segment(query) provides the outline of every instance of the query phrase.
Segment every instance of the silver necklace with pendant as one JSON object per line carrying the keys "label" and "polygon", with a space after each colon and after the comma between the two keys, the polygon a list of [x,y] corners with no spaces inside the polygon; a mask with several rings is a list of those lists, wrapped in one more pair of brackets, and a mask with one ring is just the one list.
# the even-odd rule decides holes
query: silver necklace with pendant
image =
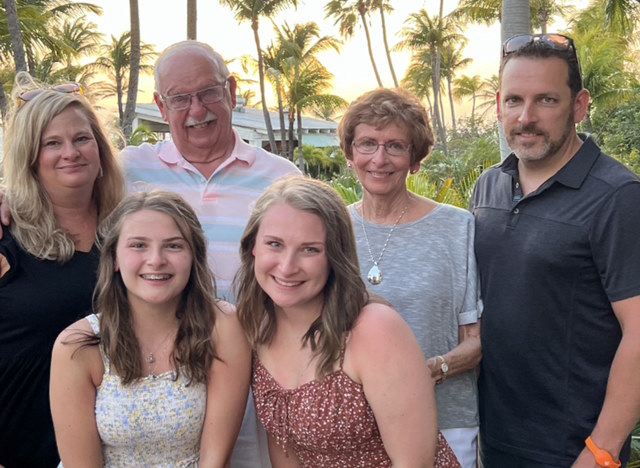
{"label": "silver necklace with pendant", "polygon": [[[153,351],[149,351],[145,359],[149,369],[149,375],[155,376],[156,358]],[[159,351],[159,350],[164,349],[164,346],[170,336],[175,330],[170,330],[169,332],[159,345],[155,348]]]}
{"label": "silver necklace with pendant", "polygon": [[372,253],[370,244],[366,230],[364,220],[364,203],[362,203],[362,210],[361,223],[370,258],[373,264],[367,275],[368,281],[373,285],[380,284],[383,278],[382,272],[379,265],[381,261],[391,237],[398,224],[408,209],[408,202],[405,206],[389,232],[382,249],[376,261]]}

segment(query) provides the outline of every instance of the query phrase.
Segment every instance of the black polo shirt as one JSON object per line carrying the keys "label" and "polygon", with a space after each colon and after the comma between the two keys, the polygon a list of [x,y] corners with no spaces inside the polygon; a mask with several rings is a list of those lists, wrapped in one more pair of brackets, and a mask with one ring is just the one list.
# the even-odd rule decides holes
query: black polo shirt
{"label": "black polo shirt", "polygon": [[[621,337],[621,329],[609,303],[640,294],[640,180],[620,163],[601,152],[591,138],[587,138],[576,155],[559,171],[534,192],[524,197],[518,181],[518,160],[513,154],[502,163],[487,170],[476,183],[470,208],[476,218],[475,248],[481,275],[484,310],[481,333],[483,354],[479,384],[481,435],[483,443],[514,455],[552,465],[569,466],[585,446],[584,441],[595,424],[604,399],[609,370]],[[628,447],[621,458],[628,458]]]}

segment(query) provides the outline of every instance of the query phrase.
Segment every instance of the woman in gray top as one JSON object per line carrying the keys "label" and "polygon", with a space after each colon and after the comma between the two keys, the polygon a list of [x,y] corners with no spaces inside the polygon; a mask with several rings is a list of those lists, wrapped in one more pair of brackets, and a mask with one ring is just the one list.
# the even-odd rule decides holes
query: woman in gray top
{"label": "woman in gray top", "polygon": [[349,207],[356,236],[361,273],[370,289],[386,298],[410,325],[420,344],[435,384],[439,426],[464,468],[476,466],[476,442],[478,422],[476,376],[475,369],[481,358],[480,333],[480,317],[482,310],[473,242],[474,236],[473,216],[465,210],[433,201],[410,192],[405,184],[407,175],[418,171],[422,159],[429,153],[434,140],[425,109],[414,96],[403,90],[376,89],[361,96],[350,105],[339,126],[340,145],[363,188],[363,199]]}

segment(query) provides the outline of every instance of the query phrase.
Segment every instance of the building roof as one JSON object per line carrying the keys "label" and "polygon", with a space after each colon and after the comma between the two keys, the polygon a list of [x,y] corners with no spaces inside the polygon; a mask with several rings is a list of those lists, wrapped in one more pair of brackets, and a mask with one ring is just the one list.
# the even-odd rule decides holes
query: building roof
{"label": "building roof", "polygon": [[[262,110],[238,105],[232,112],[232,125],[242,139],[256,146],[268,146],[268,136]],[[330,121],[303,116],[302,123],[303,143],[319,147],[338,146],[337,123]],[[153,132],[169,134],[169,128],[167,123],[163,121],[160,112],[155,103],[150,104],[136,104],[136,117],[133,124],[133,129],[142,124],[149,126]],[[279,116],[277,112],[269,112],[276,142],[281,141],[281,134]],[[285,130],[288,130],[288,115],[285,113]],[[297,122],[294,122],[294,138],[297,138]]]}

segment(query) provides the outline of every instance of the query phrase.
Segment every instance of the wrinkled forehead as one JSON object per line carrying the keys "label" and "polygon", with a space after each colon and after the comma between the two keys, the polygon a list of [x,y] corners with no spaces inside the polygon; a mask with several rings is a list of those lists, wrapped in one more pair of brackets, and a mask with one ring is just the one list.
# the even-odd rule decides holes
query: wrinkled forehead
{"label": "wrinkled forehead", "polygon": [[161,91],[165,85],[178,81],[186,84],[198,78],[210,78],[217,82],[226,79],[223,72],[219,71],[215,61],[207,51],[196,46],[188,46],[178,49],[167,51],[159,60],[156,67],[157,87]]}

